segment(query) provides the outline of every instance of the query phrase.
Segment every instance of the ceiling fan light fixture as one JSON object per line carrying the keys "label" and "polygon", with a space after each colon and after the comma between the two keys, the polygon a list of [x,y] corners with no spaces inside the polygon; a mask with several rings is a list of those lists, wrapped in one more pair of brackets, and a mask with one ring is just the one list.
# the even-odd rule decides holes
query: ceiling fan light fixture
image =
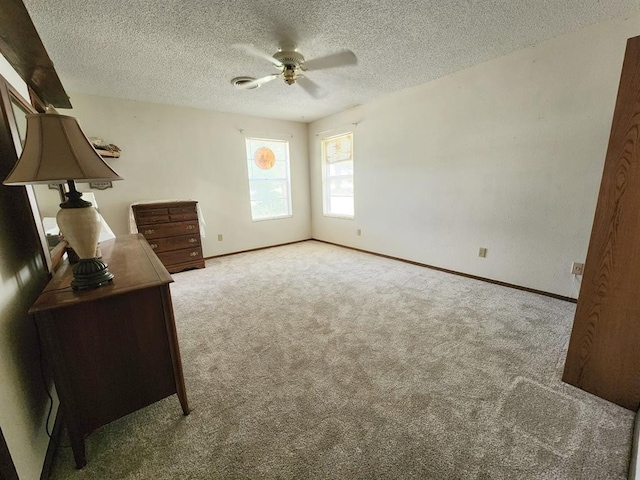
{"label": "ceiling fan light fixture", "polygon": [[[243,85],[252,81],[256,80],[254,77],[242,76],[238,77],[236,77],[231,80],[231,83],[234,87],[239,88]],[[245,88],[248,89],[255,89],[260,87],[260,84],[256,84],[255,86],[247,87]]]}
{"label": "ceiling fan light fixture", "polygon": [[296,72],[296,67],[292,65],[285,65],[285,67],[282,74],[284,78],[284,82],[289,85],[291,85],[295,83],[297,77]]}
{"label": "ceiling fan light fixture", "polygon": [[357,65],[357,58],[353,52],[346,49],[307,61],[303,55],[299,52],[294,44],[283,43],[275,54],[271,55],[257,49],[251,44],[237,44],[233,46],[251,56],[268,61],[280,71],[257,79],[249,77],[236,77],[232,81],[235,87],[243,90],[254,89],[261,85],[272,81],[281,77],[287,85],[299,84],[305,91],[315,98],[321,98],[326,95],[325,91],[312,81],[306,77],[306,72],[311,71]]}

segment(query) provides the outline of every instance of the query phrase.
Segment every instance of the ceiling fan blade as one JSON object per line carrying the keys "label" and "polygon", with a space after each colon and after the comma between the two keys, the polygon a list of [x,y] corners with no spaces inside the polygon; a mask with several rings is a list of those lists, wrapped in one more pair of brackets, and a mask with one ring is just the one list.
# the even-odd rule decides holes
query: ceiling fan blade
{"label": "ceiling fan blade", "polygon": [[349,50],[343,50],[343,51],[332,54],[307,61],[302,66],[305,71],[317,70],[357,64],[357,58],[353,52]]}
{"label": "ceiling fan blade", "polygon": [[267,76],[263,77],[250,81],[236,84],[237,89],[249,89],[256,88],[277,78],[281,75],[279,74],[272,74]]}
{"label": "ceiling fan blade", "polygon": [[272,56],[258,49],[251,44],[234,44],[233,47],[244,52],[249,55],[258,58],[263,59],[271,63],[275,66],[280,68],[284,65]]}
{"label": "ceiling fan blade", "polygon": [[297,76],[296,82],[308,93],[313,97],[317,99],[322,98],[326,96],[327,92],[314,82],[306,77],[302,76]]}

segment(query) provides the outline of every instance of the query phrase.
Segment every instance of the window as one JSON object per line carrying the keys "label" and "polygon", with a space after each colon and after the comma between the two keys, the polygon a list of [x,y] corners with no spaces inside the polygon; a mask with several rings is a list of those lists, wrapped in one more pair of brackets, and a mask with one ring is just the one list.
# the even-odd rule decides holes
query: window
{"label": "window", "polygon": [[253,221],[288,217],[292,215],[290,188],[289,159],[289,146],[287,141],[252,138],[246,138],[247,162],[252,217]]}
{"label": "window", "polygon": [[323,214],[329,216],[336,216],[348,218],[354,218],[354,184],[353,175],[354,171],[353,156],[353,133],[348,133],[323,139],[322,144],[323,186]]}

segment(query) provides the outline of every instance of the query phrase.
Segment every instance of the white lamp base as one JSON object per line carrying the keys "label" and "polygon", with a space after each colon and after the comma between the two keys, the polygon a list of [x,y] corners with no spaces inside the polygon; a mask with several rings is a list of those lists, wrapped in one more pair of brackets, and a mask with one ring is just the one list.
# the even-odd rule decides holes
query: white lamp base
{"label": "white lamp base", "polygon": [[73,268],[74,279],[71,284],[72,288],[77,289],[97,288],[111,281],[114,277],[105,263],[96,256],[96,251],[101,227],[100,216],[95,208],[88,202],[76,203],[69,206],[65,203],[61,204],[61,209],[57,215],[56,220],[65,239],[78,255],[80,260]]}
{"label": "white lamp base", "polygon": [[80,259],[94,258],[101,227],[99,214],[93,206],[84,206],[86,207],[61,208],[58,212],[56,218],[57,223],[65,239],[78,255]]}

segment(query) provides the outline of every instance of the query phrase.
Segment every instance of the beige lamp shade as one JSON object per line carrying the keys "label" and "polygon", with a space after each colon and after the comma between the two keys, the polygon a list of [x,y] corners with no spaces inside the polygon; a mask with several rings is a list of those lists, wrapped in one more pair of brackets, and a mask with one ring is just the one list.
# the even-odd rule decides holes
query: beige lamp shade
{"label": "beige lamp shade", "polygon": [[122,179],[102,158],[92,146],[74,117],[49,113],[44,114],[26,114],[27,124],[27,131],[24,148],[21,156],[14,168],[3,183],[7,185],[20,185],[45,183],[63,183],[69,180],[80,180],[85,182],[118,180]]}

